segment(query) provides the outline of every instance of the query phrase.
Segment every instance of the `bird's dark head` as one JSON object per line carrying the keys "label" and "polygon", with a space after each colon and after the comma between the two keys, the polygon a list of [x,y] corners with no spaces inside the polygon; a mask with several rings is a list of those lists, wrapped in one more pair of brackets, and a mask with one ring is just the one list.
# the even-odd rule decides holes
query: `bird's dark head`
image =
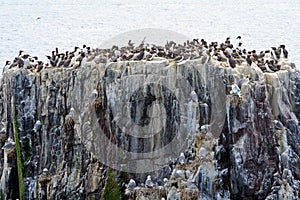
{"label": "bird's dark head", "polygon": [[22,56],[23,59],[27,59],[29,56],[30,55],[26,54]]}
{"label": "bird's dark head", "polygon": [[285,49],[285,45],[280,45],[280,48]]}

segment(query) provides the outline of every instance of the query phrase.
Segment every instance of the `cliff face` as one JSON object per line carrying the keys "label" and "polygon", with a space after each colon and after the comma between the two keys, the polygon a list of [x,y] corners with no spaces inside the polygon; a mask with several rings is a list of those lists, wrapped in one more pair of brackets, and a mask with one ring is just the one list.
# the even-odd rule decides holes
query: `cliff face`
{"label": "cliff face", "polygon": [[[3,149],[0,154],[1,186],[2,199],[19,198],[20,194],[26,199],[75,199],[100,198],[106,185],[108,166],[129,172],[129,176],[134,178],[139,186],[125,191],[125,199],[174,199],[178,197],[184,199],[300,199],[299,189],[300,185],[300,130],[299,126],[300,112],[300,73],[291,67],[289,63],[282,63],[282,70],[272,73],[262,73],[260,69],[253,66],[239,66],[233,69],[223,66],[213,61],[203,64],[201,60],[185,61],[181,63],[175,63],[164,60],[155,62],[135,61],[113,63],[106,65],[92,61],[86,62],[79,68],[49,68],[35,74],[19,69],[8,70],[1,80],[0,95],[1,143],[3,147],[10,138],[17,143]],[[144,183],[148,174],[152,174],[152,180],[158,185],[152,188],[143,187],[140,183]],[[181,164],[172,157],[178,157],[181,152],[185,152],[185,164]],[[142,136],[148,133],[159,133],[149,137]],[[130,179],[122,179],[119,172],[118,180],[126,182]],[[168,164],[162,170],[160,163]],[[166,177],[168,181],[160,183]]]}

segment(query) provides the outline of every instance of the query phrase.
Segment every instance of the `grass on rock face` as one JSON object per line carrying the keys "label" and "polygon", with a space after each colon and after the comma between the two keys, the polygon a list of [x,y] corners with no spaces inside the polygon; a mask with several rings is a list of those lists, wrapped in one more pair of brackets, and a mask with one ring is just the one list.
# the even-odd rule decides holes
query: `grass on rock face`
{"label": "grass on rock face", "polygon": [[19,192],[19,196],[20,200],[22,200],[23,196],[24,190],[23,173],[21,153],[21,147],[19,137],[18,125],[17,120],[17,116],[15,106],[14,107],[14,125],[15,143],[16,147],[17,163],[18,174]]}
{"label": "grass on rock face", "polygon": [[102,199],[105,200],[120,200],[122,196],[121,191],[121,187],[118,182],[116,172],[115,172],[111,169],[109,169],[108,173],[108,177],[106,183],[105,188],[102,195]]}

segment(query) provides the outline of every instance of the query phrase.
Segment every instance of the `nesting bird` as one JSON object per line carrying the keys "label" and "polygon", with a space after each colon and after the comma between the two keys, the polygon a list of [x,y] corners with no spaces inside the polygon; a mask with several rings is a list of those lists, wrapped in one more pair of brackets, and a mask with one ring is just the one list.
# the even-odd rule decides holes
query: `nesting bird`
{"label": "nesting bird", "polygon": [[75,113],[75,109],[72,107],[70,110],[69,114],[65,117],[65,121],[64,126],[66,131],[71,131],[73,128],[75,124],[74,119],[73,120]]}
{"label": "nesting bird", "polygon": [[154,184],[151,179],[151,176],[149,175],[148,174],[145,184],[146,187],[151,188],[155,185]]}
{"label": "nesting bird", "polygon": [[188,60],[200,59],[200,62],[204,65],[211,61],[219,62],[221,66],[234,68],[238,65],[245,63],[249,66],[256,65],[264,72],[271,73],[281,70],[278,63],[283,59],[288,59],[288,52],[285,47],[285,45],[281,45],[277,48],[272,46],[270,50],[263,51],[257,54],[255,50],[249,51],[242,48],[242,43],[241,36],[236,36],[236,46],[231,42],[230,37],[227,37],[224,43],[213,42],[209,43],[203,39],[200,40],[196,38],[191,41],[188,40],[182,44],[178,44],[173,41],[169,41],[163,46],[145,44],[145,39],[138,45],[136,45],[129,39],[127,46],[119,47],[115,45],[108,49],[92,49],[84,44],[81,49],[76,46],[73,51],[59,52],[58,48],[51,52],[51,55],[46,56],[48,61],[46,62],[41,61],[35,56],[32,57],[28,54],[24,54],[24,51],[20,50],[18,56],[12,61],[14,62],[7,61],[4,67],[4,71],[17,67],[38,73],[47,68],[52,67],[76,68],[83,66],[87,62],[94,62],[97,64],[102,63],[106,64],[110,62],[127,61],[136,61],[145,60],[149,61],[162,60],[166,59],[178,63]]}
{"label": "nesting bird", "polygon": [[2,148],[4,150],[5,150],[9,151],[14,149],[15,147],[15,142],[10,138],[9,137]]}
{"label": "nesting bird", "polygon": [[185,156],[183,152],[182,151],[178,159],[178,160],[181,165],[185,164],[185,160],[186,162],[185,157]]}
{"label": "nesting bird", "polygon": [[37,120],[34,126],[33,130],[35,133],[40,130],[40,129],[42,125],[40,121],[41,120]]}
{"label": "nesting bird", "polygon": [[131,179],[130,180],[127,187],[128,189],[132,189],[136,187],[136,183],[135,180]]}

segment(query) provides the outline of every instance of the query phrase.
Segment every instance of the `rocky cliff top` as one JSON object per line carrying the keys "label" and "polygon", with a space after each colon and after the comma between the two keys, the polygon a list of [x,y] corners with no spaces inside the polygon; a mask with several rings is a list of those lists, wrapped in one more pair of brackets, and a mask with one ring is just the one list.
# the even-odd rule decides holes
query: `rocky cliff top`
{"label": "rocky cliff top", "polygon": [[[119,192],[127,199],[295,199],[299,198],[300,162],[300,133],[299,129],[300,107],[300,80],[299,73],[287,58],[288,55],[283,45],[258,54],[254,51],[246,51],[241,48],[240,38],[237,38],[238,45],[234,48],[229,38],[221,45],[196,39],[181,45],[169,42],[163,47],[145,44],[134,46],[129,40],[128,47],[105,49],[75,48],[73,52],[60,53],[56,49],[49,58],[49,63],[44,63],[21,52],[12,64],[8,64],[1,80],[0,98],[1,162],[1,194],[3,198],[48,199],[75,199],[100,198],[111,185],[111,177],[115,178],[120,184]],[[111,176],[108,167],[117,170],[115,177]],[[151,180],[146,181],[149,174]]]}
{"label": "rocky cliff top", "polygon": [[[45,68],[54,67],[77,67],[84,63],[84,62],[93,60],[96,64],[123,61],[141,61],[139,60],[155,61],[165,59],[180,62],[186,60],[192,60],[201,58],[201,63],[206,63],[210,60],[216,61],[218,65],[231,67],[234,68],[238,65],[247,65],[252,66],[252,64],[258,67],[264,72],[275,72],[281,69],[282,66],[285,70],[285,62],[288,62],[288,52],[285,47],[285,45],[281,45],[278,47],[272,47],[269,49],[259,53],[254,50],[247,50],[242,47],[242,43],[241,36],[238,36],[235,41],[231,41],[229,36],[223,43],[213,42],[209,43],[203,39],[194,39],[191,41],[188,40],[182,44],[178,44],[172,41],[168,42],[163,46],[145,43],[143,40],[140,45],[136,45],[129,40],[128,45],[123,47],[114,46],[110,49],[92,49],[84,44],[82,48],[74,47],[74,51],[59,52],[58,48],[52,51],[51,55],[47,56],[48,61],[44,62],[38,59],[38,57],[25,54],[21,49],[18,56],[12,61],[6,61],[6,65],[4,67],[4,72],[9,69],[16,68],[24,68],[34,72],[38,72]],[[295,67],[293,63],[291,67]]]}

